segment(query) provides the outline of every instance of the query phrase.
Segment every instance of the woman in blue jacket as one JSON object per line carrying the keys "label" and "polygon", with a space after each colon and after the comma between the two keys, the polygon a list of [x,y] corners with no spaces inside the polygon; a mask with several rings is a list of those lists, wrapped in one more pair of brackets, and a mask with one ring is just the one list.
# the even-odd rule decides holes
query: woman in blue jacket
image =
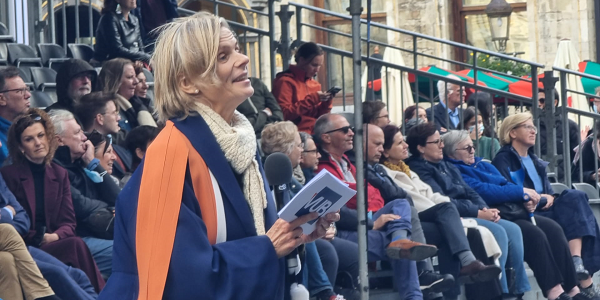
{"label": "woman in blue jacket", "polygon": [[[502,271],[501,285],[504,293],[509,293],[506,278],[505,267],[509,256],[512,261],[523,261],[523,249],[522,242],[521,231],[517,225],[509,221],[501,219],[497,209],[489,208],[483,199],[463,181],[458,170],[451,164],[443,160],[443,151],[444,143],[433,123],[424,123],[411,128],[406,139],[412,156],[405,161],[411,170],[418,174],[422,181],[431,186],[433,191],[449,197],[451,202],[455,204],[461,217],[475,219],[478,225],[488,228],[494,236],[503,253],[508,253],[499,258]],[[527,280],[522,281],[516,292],[520,293],[529,290]],[[516,270],[519,274],[518,278],[525,277],[523,265],[522,262]],[[510,267],[514,267],[519,264],[511,264]]]}
{"label": "woman in blue jacket", "polygon": [[[592,284],[591,275],[600,269],[600,230],[589,205],[587,195],[580,191],[568,189],[559,194],[553,191],[545,170],[548,163],[541,160],[533,152],[533,147],[536,139],[537,129],[533,124],[532,116],[528,113],[521,113],[509,117],[504,120],[499,133],[502,147],[492,162],[502,176],[511,182],[529,189],[527,194],[535,205],[531,205],[530,210],[535,209],[536,216],[544,216],[554,220],[560,225],[568,241],[570,250],[580,284],[585,293],[592,290]],[[565,277],[563,287],[565,287],[569,279]],[[598,295],[593,299],[600,299]],[[545,197],[546,203],[542,203]]]}
{"label": "woman in blue jacket", "polygon": [[[546,297],[552,299],[566,290],[571,290],[577,283],[574,265],[570,263],[570,252],[567,240],[560,226],[550,218],[535,215],[537,226],[533,224],[528,214],[528,210],[532,211],[536,202],[528,195],[535,195],[535,190],[507,181],[493,165],[475,156],[473,142],[466,131],[451,131],[444,136],[446,160],[458,168],[464,181],[480,195],[490,206],[498,209],[503,218],[516,223],[521,229],[523,235],[524,253],[524,258],[533,271],[536,279]],[[593,288],[584,292],[593,298]]]}

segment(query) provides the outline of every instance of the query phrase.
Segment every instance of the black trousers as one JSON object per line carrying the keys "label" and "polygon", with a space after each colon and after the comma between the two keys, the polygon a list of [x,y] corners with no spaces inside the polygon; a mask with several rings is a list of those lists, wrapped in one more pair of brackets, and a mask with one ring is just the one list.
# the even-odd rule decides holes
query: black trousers
{"label": "black trousers", "polygon": [[547,295],[547,291],[560,283],[567,293],[578,284],[576,273],[568,243],[564,233],[560,225],[552,219],[537,215],[535,217],[537,226],[533,225],[530,220],[513,220],[521,229],[523,235],[524,251],[524,259],[532,270],[545,298]]}
{"label": "black trousers", "polygon": [[[447,202],[445,203],[441,203],[419,213],[418,215],[421,221],[435,224],[444,242],[448,247],[453,256],[460,252],[470,250],[469,244],[462,225],[459,214],[454,204]],[[430,243],[429,239],[425,233],[427,242]]]}
{"label": "black trousers", "polygon": [[[493,263],[488,259],[479,231],[470,229],[466,235],[459,215],[454,204],[449,202],[439,204],[419,213],[427,243],[435,245],[438,247],[439,272],[443,274],[450,274],[454,276],[456,281],[455,287],[443,293],[446,299],[455,299],[460,295],[459,272],[461,266],[456,254],[465,251],[472,251],[475,257],[480,260],[485,264],[489,264]],[[500,283],[498,279],[487,282],[475,284],[469,284],[465,286],[466,298],[480,300],[492,299],[502,294]]]}

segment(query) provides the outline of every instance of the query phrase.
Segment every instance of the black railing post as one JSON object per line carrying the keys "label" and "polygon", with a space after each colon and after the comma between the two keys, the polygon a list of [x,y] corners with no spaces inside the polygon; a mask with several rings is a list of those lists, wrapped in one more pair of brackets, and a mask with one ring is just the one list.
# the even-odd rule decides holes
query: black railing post
{"label": "black railing post", "polygon": [[295,7],[296,17],[296,40],[302,41],[302,8],[300,7]]}
{"label": "black railing post", "polygon": [[561,92],[560,98],[562,103],[562,112],[561,110],[562,125],[560,129],[564,133],[562,134],[563,140],[563,150],[562,148],[563,156],[564,184],[571,188],[571,163],[570,150],[576,145],[570,145],[570,141],[569,122],[567,110],[567,75],[563,72],[559,72]]}
{"label": "black railing post", "polygon": [[[558,79],[554,77],[552,71],[545,71],[542,81],[544,86],[545,102],[543,113],[546,132],[546,140],[545,144],[546,148],[545,158],[544,159],[550,162],[548,167],[550,172],[555,172],[560,179],[560,175],[556,171],[557,156],[556,141],[555,113],[554,98],[555,89],[554,88],[555,84]],[[537,103],[532,103],[532,105],[537,105]],[[564,152],[563,157],[564,159]]]}
{"label": "black railing post", "polygon": [[270,71],[271,83],[275,77],[276,73],[276,57],[277,43],[275,39],[275,15],[274,4],[275,0],[268,0],[268,12],[269,34],[269,49],[270,67]]}
{"label": "black railing post", "polygon": [[276,13],[280,20],[281,26],[281,35],[279,47],[279,53],[281,53],[283,70],[289,69],[290,53],[290,26],[289,26],[292,15],[293,16],[294,12],[289,11],[289,5],[281,5],[280,11]]}
{"label": "black railing post", "polygon": [[[538,99],[539,84],[537,70],[537,66],[531,66],[531,73],[532,95],[532,105],[531,109],[535,126],[538,128],[540,127],[539,118]],[[537,156],[541,158],[541,153],[540,134],[536,134],[536,142],[534,147],[534,151]],[[508,116],[508,109],[506,109],[505,117]],[[522,105],[521,108],[522,110]]]}
{"label": "black railing post", "polygon": [[356,193],[357,203],[358,225],[357,231],[358,235],[359,263],[359,282],[361,295],[360,300],[369,300],[369,284],[367,262],[367,218],[366,191],[364,177],[363,133],[362,122],[361,77],[361,32],[361,21],[360,17],[362,12],[361,0],[350,0],[350,5],[348,9],[352,18],[352,48],[353,70],[353,90],[354,108],[355,112],[354,117],[356,131],[354,138],[354,148],[356,156],[356,169],[357,195]]}

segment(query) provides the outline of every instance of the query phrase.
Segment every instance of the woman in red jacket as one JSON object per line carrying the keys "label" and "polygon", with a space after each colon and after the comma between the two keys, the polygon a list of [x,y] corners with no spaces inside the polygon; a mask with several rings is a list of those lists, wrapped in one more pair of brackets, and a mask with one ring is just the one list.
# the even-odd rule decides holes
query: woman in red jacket
{"label": "woman in red jacket", "polygon": [[318,117],[324,114],[329,113],[332,107],[332,102],[333,94],[322,92],[320,83],[313,79],[320,69],[323,64],[324,56],[323,50],[314,43],[310,42],[304,44],[300,47],[295,55],[296,65],[290,65],[289,69],[277,74],[276,78],[273,84],[273,94],[277,100],[283,113],[285,120],[289,120],[296,124],[299,131],[312,133],[315,122]]}
{"label": "woman in red jacket", "polygon": [[89,278],[96,291],[100,291],[105,283],[99,271],[87,246],[81,238],[75,235],[76,221],[71,195],[67,171],[51,161],[57,146],[54,136],[54,127],[47,114],[40,109],[30,108],[27,113],[18,117],[11,126],[8,133],[8,141],[9,155],[13,164],[0,170],[8,188],[13,194],[26,211],[31,221],[30,232],[23,237],[27,244],[41,249],[68,265],[81,269]]}

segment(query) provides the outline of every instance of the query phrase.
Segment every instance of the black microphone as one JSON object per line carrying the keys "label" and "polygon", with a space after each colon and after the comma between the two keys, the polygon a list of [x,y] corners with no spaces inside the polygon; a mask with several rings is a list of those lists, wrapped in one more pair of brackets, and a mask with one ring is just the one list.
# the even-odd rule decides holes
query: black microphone
{"label": "black microphone", "polygon": [[[266,159],[264,164],[265,174],[267,180],[271,188],[274,192],[276,202],[278,210],[281,210],[290,199],[290,197],[287,185],[292,181],[293,171],[291,161],[288,156],[283,153],[276,152],[269,155]],[[286,256],[289,280],[290,283],[296,281],[294,277],[294,271],[298,266],[297,256],[299,251],[295,248],[291,253]]]}
{"label": "black microphone", "polygon": [[293,170],[291,162],[288,156],[279,152],[274,152],[266,158],[264,166],[266,178],[275,194],[275,198],[278,210],[281,210],[286,203],[290,200],[287,186],[292,181]]}

